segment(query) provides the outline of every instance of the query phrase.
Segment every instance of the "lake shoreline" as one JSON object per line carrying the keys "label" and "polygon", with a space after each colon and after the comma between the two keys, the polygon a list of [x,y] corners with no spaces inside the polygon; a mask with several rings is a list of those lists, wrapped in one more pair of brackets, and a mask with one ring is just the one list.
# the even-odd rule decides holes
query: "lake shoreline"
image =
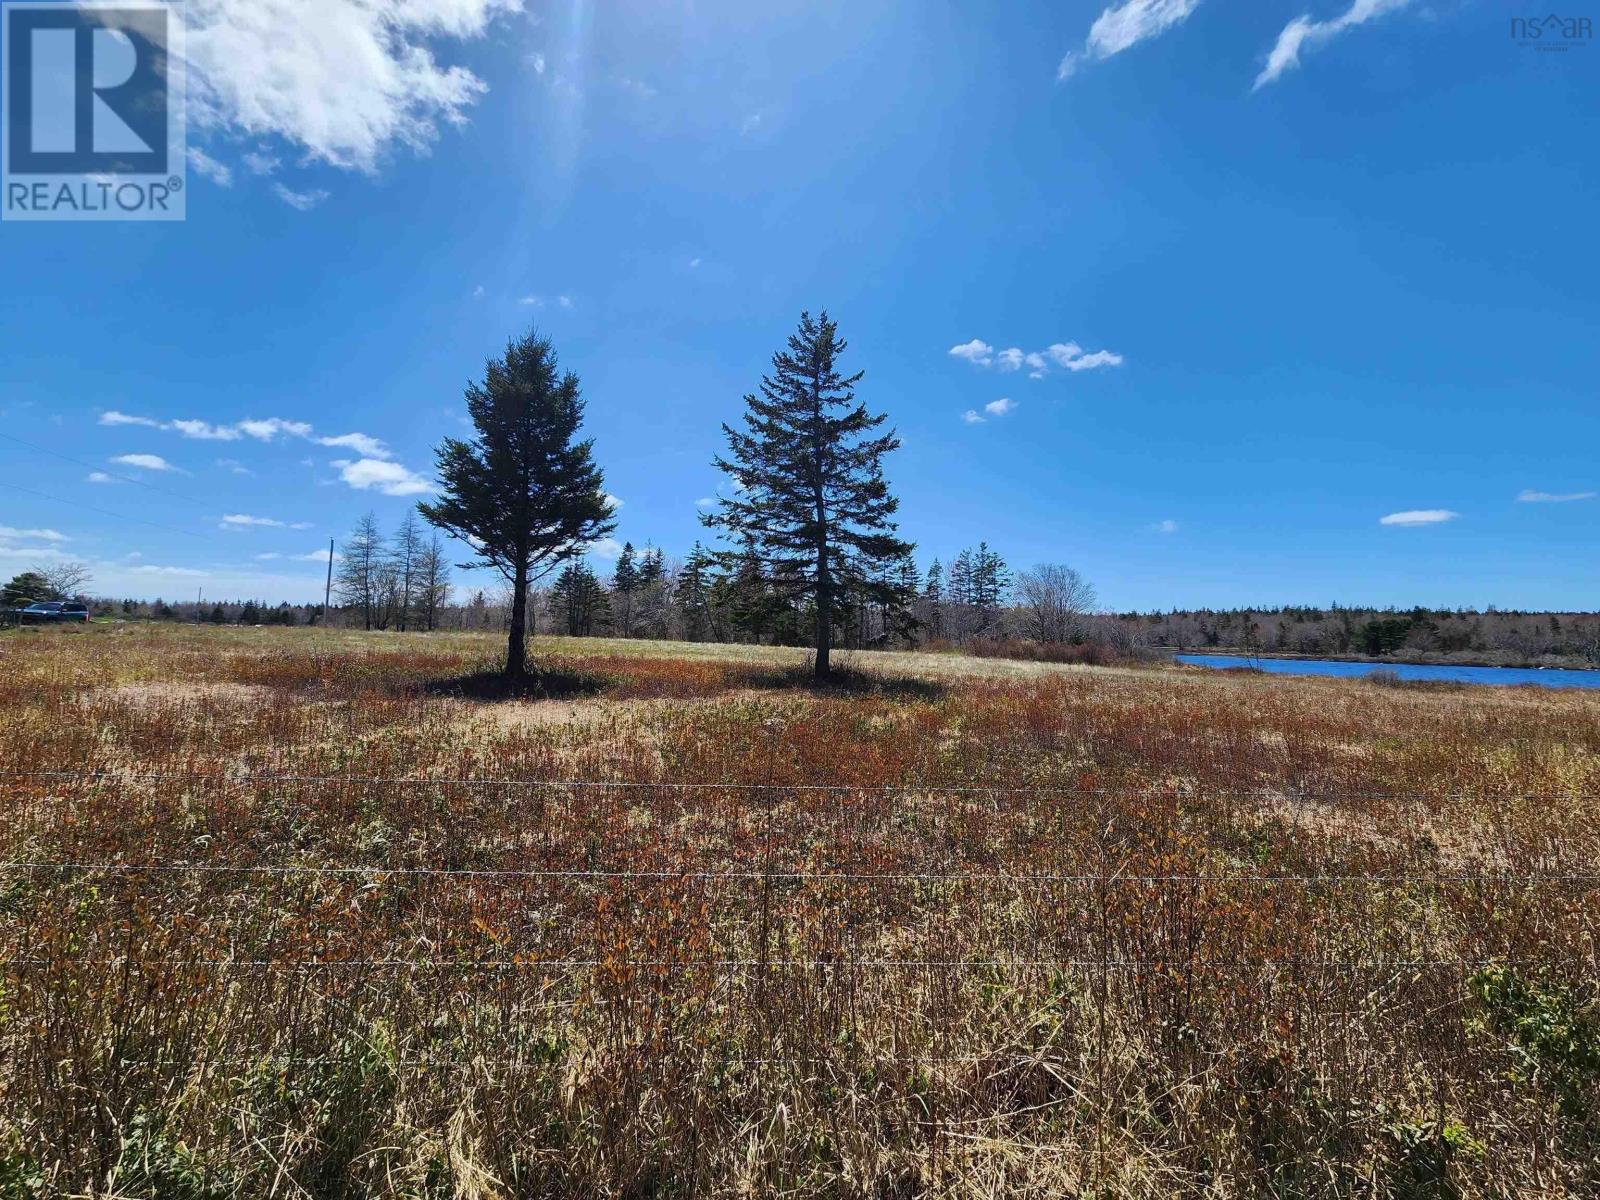
{"label": "lake shoreline", "polygon": [[1600,663],[1572,656],[1553,656],[1544,660],[1492,661],[1480,656],[1466,657],[1413,655],[1404,657],[1345,654],[1309,654],[1285,651],[1259,651],[1240,648],[1215,647],[1204,649],[1166,649],[1175,659],[1182,657],[1258,658],[1284,661],[1337,662],[1377,666],[1395,666],[1462,667],[1529,670],[1566,670],[1587,671],[1600,670]]}
{"label": "lake shoreline", "polygon": [[1407,663],[1257,656],[1185,654],[1174,656],[1174,664],[1208,670],[1246,670],[1269,675],[1371,680],[1406,684],[1428,683],[1473,686],[1526,686],[1555,689],[1600,690],[1600,669],[1577,670],[1552,667],[1541,668]]}

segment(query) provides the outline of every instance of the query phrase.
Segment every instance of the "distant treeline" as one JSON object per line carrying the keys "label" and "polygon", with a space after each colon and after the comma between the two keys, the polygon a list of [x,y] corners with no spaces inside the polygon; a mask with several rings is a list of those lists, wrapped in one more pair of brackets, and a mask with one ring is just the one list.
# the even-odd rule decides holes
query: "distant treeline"
{"label": "distant treeline", "polygon": [[1600,663],[1600,613],[1563,613],[1415,608],[1407,610],[1333,607],[1328,608],[1288,607],[1270,610],[1191,610],[1149,614],[1125,614],[1118,618],[1148,645],[1179,652],[1217,650],[1323,656],[1353,656],[1423,661],[1477,661],[1508,664]]}

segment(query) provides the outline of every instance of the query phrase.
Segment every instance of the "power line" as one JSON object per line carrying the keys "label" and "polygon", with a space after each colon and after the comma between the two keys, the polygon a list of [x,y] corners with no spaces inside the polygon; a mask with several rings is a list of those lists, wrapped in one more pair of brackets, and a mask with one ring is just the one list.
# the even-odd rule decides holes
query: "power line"
{"label": "power line", "polygon": [[201,501],[139,478],[113,471],[108,471],[96,464],[37,444],[0,430],[0,437],[38,452],[97,471],[116,479],[179,499],[192,504],[201,505]]}
{"label": "power line", "polygon": [[118,520],[131,522],[199,538],[204,536],[195,531],[134,517],[85,504],[78,500],[67,500],[5,481],[0,481],[1,486],[61,505],[68,509],[92,512]]}

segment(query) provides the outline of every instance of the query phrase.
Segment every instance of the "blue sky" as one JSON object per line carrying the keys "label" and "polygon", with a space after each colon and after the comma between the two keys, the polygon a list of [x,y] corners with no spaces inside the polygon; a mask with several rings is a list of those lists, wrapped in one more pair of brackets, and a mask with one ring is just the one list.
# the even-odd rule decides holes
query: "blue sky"
{"label": "blue sky", "polygon": [[0,224],[0,436],[0,569],[6,576],[54,553],[91,561],[100,593],[308,599],[321,594],[319,551],[370,507],[390,527],[427,484],[435,442],[461,430],[462,388],[509,338],[535,324],[582,379],[598,458],[621,505],[618,536],[680,555],[700,536],[695,507],[719,486],[710,457],[803,307],[840,320],[869,405],[888,412],[905,440],[889,471],[923,564],[985,538],[1015,566],[1054,560],[1078,566],[1115,608],[1296,603],[1600,607],[1599,322],[1595,221],[1600,45],[1555,54],[1516,44],[1494,0],[1195,0],[985,5],[879,0],[554,0],[322,0],[190,0],[192,166],[185,224]]}

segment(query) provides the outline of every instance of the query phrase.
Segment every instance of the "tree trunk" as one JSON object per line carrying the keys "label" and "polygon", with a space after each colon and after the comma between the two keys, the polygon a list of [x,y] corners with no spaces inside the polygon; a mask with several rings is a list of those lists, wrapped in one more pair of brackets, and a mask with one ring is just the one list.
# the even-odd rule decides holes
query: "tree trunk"
{"label": "tree trunk", "polygon": [[508,651],[504,674],[507,679],[521,679],[526,673],[526,616],[528,583],[526,564],[518,563],[513,583],[513,599]]}
{"label": "tree trunk", "polygon": [[830,673],[830,664],[832,589],[828,572],[827,551],[824,547],[819,554],[818,585],[816,599],[816,636],[815,677],[820,680],[828,677]]}

